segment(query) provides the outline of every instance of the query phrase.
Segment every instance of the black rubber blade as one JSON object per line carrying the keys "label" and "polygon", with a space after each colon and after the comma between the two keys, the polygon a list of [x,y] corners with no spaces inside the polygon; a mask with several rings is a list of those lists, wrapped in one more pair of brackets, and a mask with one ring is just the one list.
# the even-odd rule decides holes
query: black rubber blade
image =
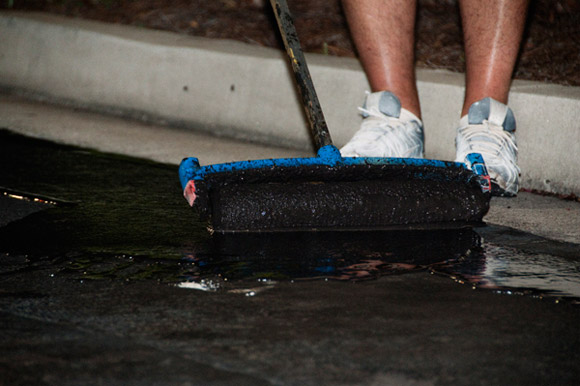
{"label": "black rubber blade", "polygon": [[488,212],[490,195],[483,192],[474,175],[464,168],[439,168],[427,166],[365,165],[331,167],[318,165],[310,167],[257,169],[230,173],[216,174],[196,183],[197,200],[195,205],[205,217],[209,219],[214,230],[222,232],[261,231],[362,230],[399,229],[456,228],[481,225],[483,217]]}

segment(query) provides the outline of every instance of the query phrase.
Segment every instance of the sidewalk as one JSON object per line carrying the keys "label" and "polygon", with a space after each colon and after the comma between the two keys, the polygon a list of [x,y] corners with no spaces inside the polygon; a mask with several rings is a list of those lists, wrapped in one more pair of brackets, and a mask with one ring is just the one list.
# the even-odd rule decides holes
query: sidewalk
{"label": "sidewalk", "polygon": [[[25,135],[98,150],[139,157],[176,165],[176,180],[177,178],[177,165],[185,156],[197,156],[203,164],[254,159],[284,157],[299,157],[312,155],[311,151],[296,150],[240,141],[206,134],[207,128],[199,127],[195,130],[188,130],[159,125],[150,124],[59,106],[32,101],[18,97],[0,94],[0,128],[6,128]],[[551,239],[580,244],[580,203],[521,192],[515,199],[493,198],[490,211],[484,220],[489,223],[506,226]]]}
{"label": "sidewalk", "polygon": [[[3,12],[0,19],[0,87],[34,97],[98,111],[162,122],[189,130],[204,129],[216,134],[273,145],[307,150],[311,147],[302,109],[297,99],[284,52],[236,42],[198,38],[163,32],[39,14]],[[580,154],[577,150],[580,139],[580,88],[524,81],[514,81],[510,102],[518,121],[519,164],[522,170],[522,187],[557,193],[580,195]],[[307,54],[312,75],[335,142],[339,146],[345,143],[360,123],[356,108],[361,102],[368,86],[358,60]],[[425,125],[427,157],[448,160],[454,157],[453,139],[463,95],[463,75],[444,71],[419,70],[417,75]]]}

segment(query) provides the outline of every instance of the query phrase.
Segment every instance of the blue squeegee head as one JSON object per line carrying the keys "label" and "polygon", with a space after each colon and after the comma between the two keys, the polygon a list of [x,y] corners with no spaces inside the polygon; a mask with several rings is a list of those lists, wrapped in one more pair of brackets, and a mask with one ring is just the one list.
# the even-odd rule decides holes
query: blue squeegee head
{"label": "blue squeegee head", "polygon": [[424,159],[341,157],[337,148],[330,145],[320,148],[317,157],[256,160],[212,165],[201,167],[196,157],[184,159],[180,167],[180,178],[186,200],[204,216],[210,220],[215,229],[224,231],[340,229],[383,229],[393,227],[443,224],[455,226],[480,223],[489,206],[489,196],[482,188],[480,177],[460,163]]}

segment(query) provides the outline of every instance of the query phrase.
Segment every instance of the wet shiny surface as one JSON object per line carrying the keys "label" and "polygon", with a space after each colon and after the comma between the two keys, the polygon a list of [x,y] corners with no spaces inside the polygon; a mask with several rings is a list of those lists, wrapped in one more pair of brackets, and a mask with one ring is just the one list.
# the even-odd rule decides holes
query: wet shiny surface
{"label": "wet shiny surface", "polygon": [[[18,200],[6,206],[34,206],[52,204],[50,209],[27,217],[0,230],[0,242],[6,255],[26,255],[30,264],[51,263],[55,272],[74,273],[79,280],[111,279],[134,280],[153,279],[168,283],[181,283],[184,288],[206,289],[239,288],[247,284],[302,280],[368,280],[387,275],[421,271],[447,275],[458,281],[508,294],[513,293],[573,299],[580,298],[580,253],[574,244],[558,243],[513,230],[490,226],[482,228],[447,231],[250,233],[209,235],[204,224],[187,206],[181,197],[174,167],[55,145],[2,132],[2,175],[0,185],[4,187],[3,201]],[[35,192],[43,199],[36,199],[33,193],[18,194],[22,191]]]}
{"label": "wet shiny surface", "polygon": [[[482,288],[491,288],[507,294],[518,292],[539,296],[570,297],[580,298],[580,261],[543,253],[527,253],[513,248],[500,246],[488,243],[483,250],[484,263],[482,270],[474,275],[466,274],[468,280]],[[451,267],[451,271],[462,273],[464,267],[460,265]]]}
{"label": "wet shiny surface", "polygon": [[[55,203],[15,217],[0,229],[0,379],[0,384],[21,385],[161,385],[165,384],[216,385],[485,385],[576,384],[580,373],[580,307],[575,303],[578,296],[578,245],[555,242],[509,228],[495,226],[450,232],[403,232],[210,235],[182,198],[175,167],[59,146],[0,132],[0,186],[16,191],[56,198]],[[4,196],[10,211],[12,203],[25,201]]]}

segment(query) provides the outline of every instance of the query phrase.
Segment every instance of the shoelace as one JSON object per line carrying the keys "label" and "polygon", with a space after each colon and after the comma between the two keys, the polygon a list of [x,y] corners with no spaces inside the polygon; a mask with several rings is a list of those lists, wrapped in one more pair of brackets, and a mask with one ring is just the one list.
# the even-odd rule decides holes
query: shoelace
{"label": "shoelace", "polygon": [[392,142],[394,141],[382,142],[387,146],[396,154],[401,154],[401,157],[406,157],[414,153],[420,146],[414,142],[409,134],[407,125],[398,118],[391,117],[375,110],[369,110],[362,107],[358,107],[359,111],[365,114],[369,117],[373,117],[379,119],[378,125],[375,125],[367,130],[379,131],[377,129],[385,131],[395,135],[395,137],[400,141]]}
{"label": "shoelace", "polygon": [[463,149],[462,154],[467,152],[476,151],[482,154],[484,158],[490,161],[497,159],[498,155],[507,150],[510,154],[510,159],[514,161],[516,157],[517,147],[511,135],[500,127],[492,124],[485,120],[483,124],[471,126],[462,133],[462,147],[468,146],[468,150]]}
{"label": "shoelace", "polygon": [[[468,126],[462,133],[461,140],[457,147],[463,151],[459,153],[461,160],[469,152],[479,152],[484,158],[493,181],[497,181],[500,186],[507,191],[513,193],[517,193],[517,183],[520,170],[516,163],[517,147],[512,137],[509,133],[504,131],[502,127],[484,121],[481,125]],[[499,179],[503,180],[502,184]]]}

